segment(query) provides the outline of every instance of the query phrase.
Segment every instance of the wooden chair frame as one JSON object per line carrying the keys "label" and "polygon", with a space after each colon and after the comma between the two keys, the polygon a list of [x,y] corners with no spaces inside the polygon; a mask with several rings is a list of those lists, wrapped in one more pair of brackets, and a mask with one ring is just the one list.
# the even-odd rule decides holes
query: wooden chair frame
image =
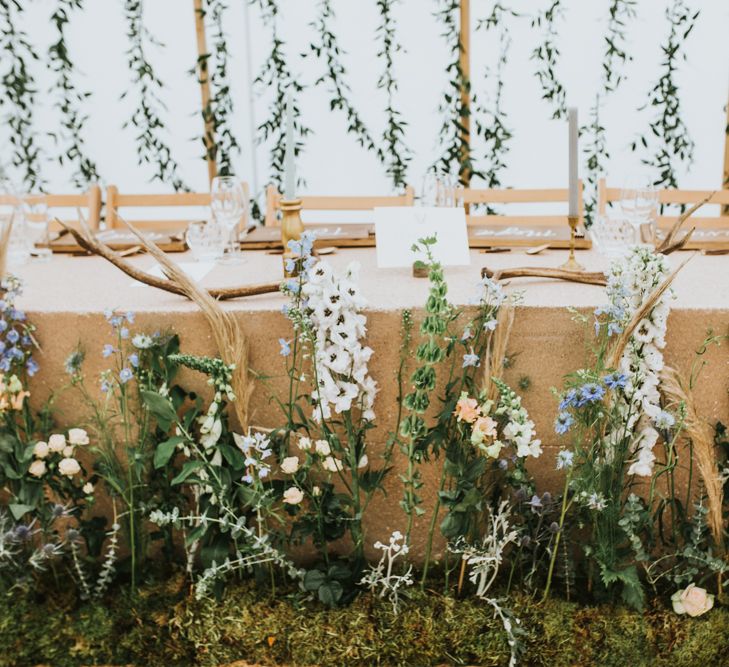
{"label": "wooden chair frame", "polygon": [[[509,226],[554,226],[567,224],[567,215],[524,215],[490,214],[469,214],[472,205],[480,204],[547,203],[569,203],[569,192],[568,188],[536,189],[486,188],[482,189],[457,187],[454,191],[454,198],[456,205],[466,207],[468,224],[478,225]],[[584,224],[584,218],[583,185],[580,181],[579,190],[579,224]]]}
{"label": "wooden chair frame", "polygon": [[[106,200],[106,224],[108,229],[118,229],[124,225],[119,218],[118,209],[128,207],[150,208],[203,207],[209,206],[211,201],[211,193],[195,193],[185,192],[165,194],[120,194],[115,184],[107,187]],[[183,218],[176,219],[143,220],[135,219],[130,221],[137,227],[141,229],[170,230],[179,230],[191,221]],[[242,181],[242,186],[245,200],[249,201],[250,197],[248,184]],[[247,210],[244,217],[244,223],[248,223],[249,211]]]}
{"label": "wooden chair frame", "polygon": [[[362,211],[371,210],[377,207],[414,206],[414,190],[411,186],[407,186],[403,195],[375,196],[302,196],[302,210],[325,211]],[[266,205],[265,226],[280,226],[280,221],[277,214],[280,209],[280,203],[283,197],[275,185],[269,185],[266,191]]]}
{"label": "wooden chair frame", "polygon": [[[74,226],[78,226],[77,209],[86,209],[86,221],[91,230],[97,230],[100,224],[102,203],[101,190],[98,185],[92,185],[85,193],[73,194],[49,194],[41,193],[22,196],[21,199],[36,202],[44,202],[49,209],[55,208],[72,209],[74,214],[71,219],[63,221]],[[12,204],[16,197],[9,195],[0,196],[0,204]],[[54,232],[62,229],[52,221],[49,228]]]}

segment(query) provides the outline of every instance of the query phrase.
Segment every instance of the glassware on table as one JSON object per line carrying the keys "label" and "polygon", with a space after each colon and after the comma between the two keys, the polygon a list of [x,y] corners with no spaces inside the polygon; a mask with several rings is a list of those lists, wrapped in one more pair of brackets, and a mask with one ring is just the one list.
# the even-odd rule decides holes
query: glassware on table
{"label": "glassware on table", "polygon": [[53,255],[50,246],[49,219],[47,204],[42,197],[34,196],[27,196],[22,199],[22,209],[29,246],[30,253],[40,261],[49,261]]}
{"label": "glassware on table", "polygon": [[623,188],[620,197],[620,207],[626,220],[633,226],[635,243],[653,246],[655,242],[656,224],[658,209],[658,192],[653,186],[635,188]]}
{"label": "glassware on table", "polygon": [[241,220],[247,212],[247,204],[241,184],[235,176],[220,176],[213,179],[211,187],[211,209],[217,222],[228,231],[228,247],[224,257],[225,261],[242,261],[242,255],[239,248],[239,228]]}
{"label": "glassware on table", "polygon": [[206,261],[216,261],[223,257],[224,252],[230,236],[229,231],[213,219],[207,222],[194,222],[189,224],[186,233],[185,237],[187,245],[191,252],[195,261],[203,262]]}
{"label": "glassware on table", "polygon": [[605,215],[598,215],[589,229],[589,234],[597,251],[603,256],[611,259],[620,257],[625,255],[632,244],[635,234],[634,228],[625,218]]}
{"label": "glassware on table", "polygon": [[420,206],[437,207],[450,207],[454,206],[455,191],[451,177],[447,174],[439,174],[433,171],[429,171],[424,175],[419,201]]}

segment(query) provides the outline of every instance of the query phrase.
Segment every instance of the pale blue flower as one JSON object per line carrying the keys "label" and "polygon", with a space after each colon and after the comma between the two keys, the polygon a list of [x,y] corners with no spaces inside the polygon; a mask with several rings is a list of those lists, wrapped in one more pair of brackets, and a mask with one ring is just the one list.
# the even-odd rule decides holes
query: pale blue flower
{"label": "pale blue flower", "polygon": [[491,319],[484,324],[484,330],[489,331],[494,331],[496,328],[498,323],[496,319]]}
{"label": "pale blue flower", "polygon": [[119,378],[121,384],[124,384],[133,378],[133,371],[129,368],[125,367],[120,371]]}
{"label": "pale blue flower", "polygon": [[614,390],[618,388],[625,388],[627,381],[627,375],[616,371],[604,377],[603,380],[604,383],[609,389]]}
{"label": "pale blue flower", "polygon": [[463,355],[463,361],[462,368],[471,367],[475,367],[479,366],[480,361],[479,360],[479,356],[472,351]]}
{"label": "pale blue flower", "polygon": [[675,419],[673,415],[669,412],[662,409],[659,414],[655,417],[654,421],[655,425],[658,429],[667,430],[675,425]]}
{"label": "pale blue flower", "polygon": [[572,467],[573,463],[574,453],[568,450],[562,450],[557,454],[556,465],[556,470]]}
{"label": "pale blue flower", "polygon": [[561,412],[555,421],[554,428],[556,433],[560,435],[565,434],[571,427],[574,423],[574,418],[572,414],[568,412]]}
{"label": "pale blue flower", "polygon": [[288,341],[280,337],[279,342],[281,348],[280,351],[281,356],[287,357],[291,354],[291,350],[290,345]]}
{"label": "pale blue flower", "polygon": [[139,364],[139,357],[137,353],[131,353],[133,354],[129,355],[128,360],[131,366],[135,368],[138,368]]}
{"label": "pale blue flower", "polygon": [[102,355],[104,358],[108,358],[114,354],[116,350],[113,345],[107,343],[103,346]]}

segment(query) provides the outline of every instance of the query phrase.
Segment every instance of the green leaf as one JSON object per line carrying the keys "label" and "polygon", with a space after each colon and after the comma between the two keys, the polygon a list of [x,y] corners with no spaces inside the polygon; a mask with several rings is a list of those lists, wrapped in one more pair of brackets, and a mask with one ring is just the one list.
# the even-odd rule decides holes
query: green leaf
{"label": "green leaf", "polygon": [[318,591],[321,586],[326,582],[327,578],[325,574],[319,570],[311,570],[306,572],[303,581],[304,588],[309,591]]}
{"label": "green leaf", "polygon": [[337,581],[329,581],[317,589],[319,599],[323,604],[331,607],[336,606],[343,594],[343,586]]}
{"label": "green leaf", "polygon": [[169,430],[172,423],[177,421],[177,414],[170,400],[153,391],[143,390],[141,393],[143,401],[148,410],[156,417],[160,427],[164,430]]}
{"label": "green leaf", "polygon": [[36,509],[31,505],[21,504],[16,504],[10,503],[8,507],[13,517],[17,521],[19,521],[23,515]]}
{"label": "green leaf", "polygon": [[203,466],[203,461],[186,461],[180,473],[172,480],[171,485],[177,485],[182,483],[188,478],[197,470]]}
{"label": "green leaf", "polygon": [[218,445],[218,448],[224,458],[228,463],[231,466],[236,470],[242,470],[245,466],[245,458],[240,450],[224,443]]}
{"label": "green leaf", "polygon": [[180,436],[175,436],[167,440],[158,444],[154,453],[154,467],[157,469],[164,467],[171,459],[175,451],[177,445],[184,442],[184,438]]}

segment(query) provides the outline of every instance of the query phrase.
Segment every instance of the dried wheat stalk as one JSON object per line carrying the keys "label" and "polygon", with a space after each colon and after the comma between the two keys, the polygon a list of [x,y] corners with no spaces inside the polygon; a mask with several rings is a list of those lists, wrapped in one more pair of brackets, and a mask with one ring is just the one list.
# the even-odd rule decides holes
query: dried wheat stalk
{"label": "dried wheat stalk", "polygon": [[496,327],[490,338],[482,364],[481,389],[487,393],[487,397],[495,401],[498,397],[498,390],[492,381],[492,378],[502,379],[503,374],[506,351],[514,320],[515,308],[512,303],[505,303],[499,310]]}

